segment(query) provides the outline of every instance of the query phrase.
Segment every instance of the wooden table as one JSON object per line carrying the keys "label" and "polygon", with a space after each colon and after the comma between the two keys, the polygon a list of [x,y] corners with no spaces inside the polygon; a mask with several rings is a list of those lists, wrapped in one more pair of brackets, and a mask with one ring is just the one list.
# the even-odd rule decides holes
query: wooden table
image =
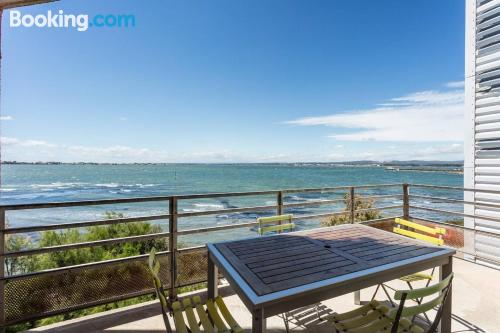
{"label": "wooden table", "polygon": [[[304,306],[352,292],[413,273],[439,266],[441,280],[452,272],[452,257],[455,251],[448,248],[434,246],[395,234],[358,224],[349,224],[338,226],[213,244],[209,244],[208,291],[209,297],[215,297],[217,293],[218,274],[219,269],[246,306],[253,315],[252,333],[266,332],[266,318]],[[447,333],[451,332],[451,304],[452,298],[450,292],[443,310],[440,332]]]}

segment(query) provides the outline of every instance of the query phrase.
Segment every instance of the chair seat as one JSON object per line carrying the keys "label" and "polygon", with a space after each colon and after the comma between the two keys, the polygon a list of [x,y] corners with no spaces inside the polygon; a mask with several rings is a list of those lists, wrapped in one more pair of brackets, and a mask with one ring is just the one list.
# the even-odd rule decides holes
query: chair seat
{"label": "chair seat", "polygon": [[433,276],[428,274],[420,273],[417,273],[413,274],[401,277],[399,280],[407,282],[412,282],[424,280],[432,280],[433,278]]}
{"label": "chair seat", "polygon": [[229,311],[223,300],[220,296],[214,300],[208,299],[205,305],[201,301],[200,296],[196,296],[191,299],[186,297],[182,301],[182,306],[180,301],[176,301],[172,303],[173,317],[176,329],[178,333],[199,333],[203,332],[214,333],[242,333],[243,329],[239,325]]}
{"label": "chair seat", "polygon": [[[379,303],[378,301],[374,300],[354,310],[340,314],[335,313],[325,318],[334,326],[334,327],[338,333],[386,333],[391,332],[393,321],[386,315],[389,311],[388,307]],[[398,333],[408,332],[409,333],[423,333],[424,329],[412,323],[409,320],[402,318],[399,323]]]}

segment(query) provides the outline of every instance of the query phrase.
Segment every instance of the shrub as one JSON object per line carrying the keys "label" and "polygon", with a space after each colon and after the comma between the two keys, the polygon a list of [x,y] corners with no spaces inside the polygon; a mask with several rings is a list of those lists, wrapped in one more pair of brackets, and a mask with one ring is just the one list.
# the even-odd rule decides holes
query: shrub
{"label": "shrub", "polygon": [[[350,223],[350,216],[351,198],[349,194],[344,195],[344,201],[345,207],[343,211],[343,214],[334,216],[323,220],[321,223],[322,226],[332,226]],[[372,210],[359,212],[355,212],[354,216],[354,220],[357,222],[367,221],[382,218],[379,210],[374,209]],[[355,211],[360,210],[369,209],[374,207],[374,201],[370,199],[362,198],[358,196],[354,196],[354,205]]]}

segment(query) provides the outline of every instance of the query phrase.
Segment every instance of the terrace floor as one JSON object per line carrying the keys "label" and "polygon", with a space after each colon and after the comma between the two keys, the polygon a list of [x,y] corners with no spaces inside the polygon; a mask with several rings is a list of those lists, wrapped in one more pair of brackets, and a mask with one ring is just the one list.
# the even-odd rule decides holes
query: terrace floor
{"label": "terrace floor", "polygon": [[[453,322],[452,331],[456,333],[477,332],[500,332],[500,318],[499,314],[500,304],[500,271],[471,263],[455,258],[454,263],[455,276],[453,292]],[[145,333],[165,332],[158,302],[149,302],[142,304],[98,314],[35,329],[29,332],[61,333],[95,332],[126,333],[136,332]],[[248,330],[251,326],[251,316],[237,296],[230,295],[224,298],[232,312],[242,326]],[[327,307],[337,312],[347,311],[356,307],[353,302],[353,294],[348,294],[322,303]],[[315,323],[307,327],[291,325],[292,331],[299,332],[332,332],[331,328]],[[285,332],[282,320],[276,316],[268,319],[268,332]],[[361,291],[362,300],[368,300],[373,293],[374,288]],[[388,284],[397,288],[406,288],[398,281],[393,281]],[[377,299],[381,300],[385,299],[383,292],[379,292]],[[227,287],[224,293],[232,293]]]}

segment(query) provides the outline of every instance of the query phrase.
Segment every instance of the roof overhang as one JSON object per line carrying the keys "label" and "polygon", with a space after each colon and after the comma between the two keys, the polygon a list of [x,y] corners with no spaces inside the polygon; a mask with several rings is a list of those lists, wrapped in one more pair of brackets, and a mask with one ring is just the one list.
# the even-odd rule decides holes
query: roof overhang
{"label": "roof overhang", "polygon": [[13,8],[17,7],[33,5],[46,3],[56,1],[58,0],[0,0],[0,10]]}

